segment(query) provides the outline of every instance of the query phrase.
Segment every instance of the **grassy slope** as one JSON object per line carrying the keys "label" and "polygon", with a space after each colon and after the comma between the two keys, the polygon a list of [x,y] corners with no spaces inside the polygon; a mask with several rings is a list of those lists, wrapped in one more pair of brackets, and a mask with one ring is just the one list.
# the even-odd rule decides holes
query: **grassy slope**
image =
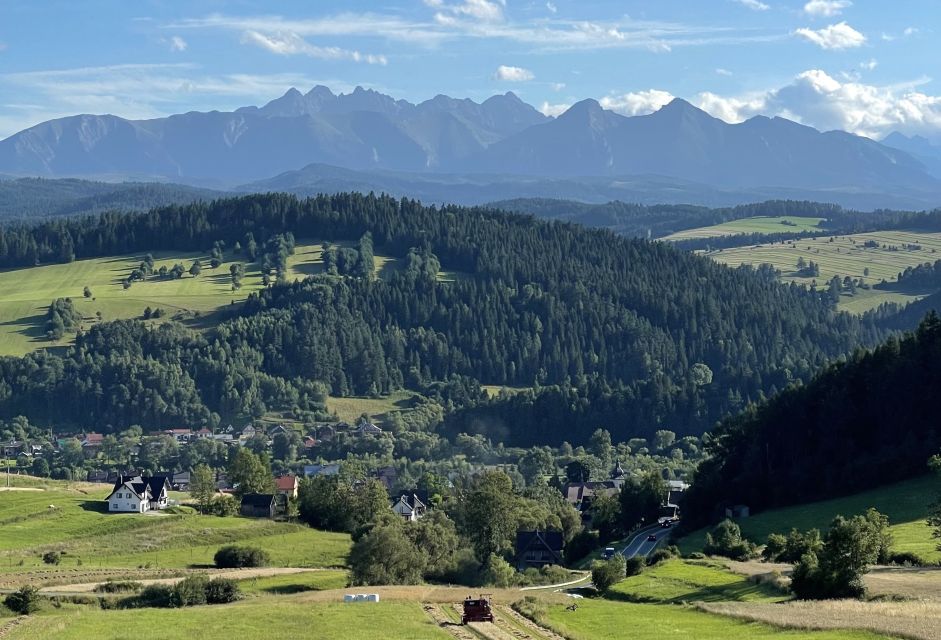
{"label": "grassy slope", "polygon": [[[782,281],[809,284],[815,279],[795,276],[797,260],[802,257],[808,262],[812,260],[820,265],[820,275],[815,281],[823,287],[833,276],[861,278],[867,283],[876,284],[882,280],[895,281],[899,273],[906,268],[941,259],[941,233],[910,231],[881,231],[845,236],[833,236],[833,243],[830,236],[800,240],[792,243],[738,247],[711,252],[707,254],[717,261],[732,265],[769,263],[782,270]],[[844,296],[840,306],[850,311],[862,312],[888,301],[904,303],[922,297],[918,295],[872,290],[853,297]],[[880,244],[880,248],[863,248],[864,242],[872,240]],[[922,250],[909,250],[901,247],[907,244],[922,245]],[[869,276],[864,275],[865,268],[869,268]],[[897,247],[897,251],[888,248]]]}
{"label": "grassy slope", "polygon": [[[863,513],[868,507],[874,507],[889,517],[896,551],[907,551],[915,553],[927,561],[941,561],[941,553],[936,547],[939,541],[931,539],[931,530],[925,522],[929,505],[941,489],[941,485],[933,475],[920,478],[846,497],[767,511],[739,521],[745,535],[756,542],[763,542],[771,532],[787,533],[792,528],[803,530],[812,528],[825,529],[834,516],[842,514],[848,516]],[[705,530],[699,530],[680,540],[680,547],[685,552],[701,550],[704,543]]]}
{"label": "grassy slope", "polygon": [[[170,252],[154,252],[155,270],[166,265],[168,269],[178,262],[188,269],[195,258],[203,263],[202,275],[194,278],[187,274],[179,280],[137,282],[128,290],[123,289],[122,280],[143,261],[143,254],[127,255],[77,261],[70,263],[0,271],[0,355],[20,355],[38,348],[57,345],[44,339],[44,315],[51,301],[60,297],[71,297],[85,318],[85,327],[92,325],[99,310],[104,320],[140,317],[147,306],[164,309],[169,317],[178,312],[208,313],[232,302],[244,299],[248,294],[261,288],[261,276],[258,262],[247,265],[242,288],[234,293],[231,289],[230,265],[240,257],[229,252],[226,262],[216,269],[210,269],[208,256],[200,253]],[[298,244],[295,255],[289,258],[289,279],[302,278],[323,271],[321,242],[309,241]],[[397,268],[398,260],[376,255],[376,269],[379,274]],[[84,286],[90,287],[94,299],[83,299]]]}
{"label": "grassy slope", "polygon": [[757,584],[740,575],[730,572],[725,566],[715,562],[670,560],[645,570],[642,574],[625,579],[613,587],[611,597],[638,602],[657,602],[661,603],[735,601],[754,602],[778,602],[789,598],[766,584]]}
{"label": "grassy slope", "polygon": [[265,598],[228,606],[209,606],[180,609],[149,609],[106,611],[76,608],[67,611],[38,616],[15,630],[6,640],[23,640],[37,638],[48,640],[115,640],[127,638],[138,640],[160,640],[197,638],[201,640],[244,640],[290,638],[342,638],[346,640],[430,640],[451,638],[448,633],[438,628],[425,614],[418,603],[306,603],[301,605],[287,599]]}
{"label": "grassy slope", "polygon": [[218,547],[231,543],[248,544],[266,549],[271,555],[273,565],[311,567],[344,565],[350,542],[347,535],[317,531],[301,525],[237,517],[226,518],[192,515],[168,515],[109,514],[98,511],[109,489],[97,489],[86,493],[60,488],[37,492],[3,492],[0,506],[0,570],[27,570],[41,565],[40,555],[43,551],[53,549],[65,551],[62,567],[78,566],[79,559],[85,568],[149,566],[163,568],[184,568],[191,565],[209,565]]}
{"label": "grassy slope", "polygon": [[711,226],[685,230],[667,236],[663,239],[667,241],[707,238],[749,233],[798,233],[806,231],[817,231],[823,218],[814,217],[782,216],[774,217],[760,216],[732,221]]}
{"label": "grassy slope", "polygon": [[248,594],[290,594],[311,591],[318,591],[344,588],[347,584],[348,576],[346,571],[338,570],[318,570],[309,572],[243,580],[239,581],[242,592]]}
{"label": "grassy slope", "polygon": [[371,415],[377,423],[381,424],[385,415],[391,411],[408,408],[416,394],[406,391],[400,391],[381,398],[355,397],[328,397],[327,404],[328,411],[335,413],[339,419],[351,423],[355,423],[359,416],[364,413]]}
{"label": "grassy slope", "polygon": [[566,611],[563,604],[551,604],[541,618],[542,622],[571,640],[661,640],[665,638],[677,638],[703,640],[726,640],[730,638],[748,638],[752,640],[762,640],[767,638],[801,640],[869,640],[883,637],[874,634],[846,631],[814,632],[783,630],[760,624],[743,622],[672,605],[636,604],[600,599],[587,599],[578,601],[578,610],[574,612]]}

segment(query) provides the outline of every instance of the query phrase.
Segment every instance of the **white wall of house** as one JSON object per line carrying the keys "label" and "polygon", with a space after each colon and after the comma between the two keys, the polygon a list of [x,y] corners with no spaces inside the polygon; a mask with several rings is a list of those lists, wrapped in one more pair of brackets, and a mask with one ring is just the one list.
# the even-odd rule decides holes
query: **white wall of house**
{"label": "white wall of house", "polygon": [[150,510],[150,505],[148,500],[140,498],[132,491],[126,488],[122,488],[111,495],[108,500],[110,512],[127,512],[142,513]]}

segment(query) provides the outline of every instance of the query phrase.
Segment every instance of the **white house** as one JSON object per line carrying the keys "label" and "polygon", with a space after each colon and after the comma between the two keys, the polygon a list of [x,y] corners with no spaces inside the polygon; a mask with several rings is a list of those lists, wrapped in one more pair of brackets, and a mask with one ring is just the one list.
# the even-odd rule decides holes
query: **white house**
{"label": "white house", "polygon": [[394,503],[392,507],[393,511],[407,521],[417,521],[425,515],[427,507],[415,494],[403,494],[398,501]]}
{"label": "white house", "polygon": [[168,498],[169,482],[165,476],[148,477],[144,478],[137,476],[128,478],[121,476],[117,480],[113,489],[107,498],[109,512],[142,513],[152,510],[160,510],[168,507]]}

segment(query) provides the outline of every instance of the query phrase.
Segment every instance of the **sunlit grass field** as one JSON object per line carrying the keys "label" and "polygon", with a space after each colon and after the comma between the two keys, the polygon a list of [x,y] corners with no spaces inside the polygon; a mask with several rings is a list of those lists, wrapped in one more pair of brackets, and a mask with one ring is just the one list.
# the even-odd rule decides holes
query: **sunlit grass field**
{"label": "sunlit grass field", "polygon": [[815,217],[789,216],[758,216],[723,223],[711,226],[685,230],[669,235],[662,239],[670,241],[718,237],[731,235],[759,233],[765,234],[782,233],[798,233],[808,231],[819,231],[823,218]]}
{"label": "sunlit grass field", "polygon": [[705,561],[686,561],[675,559],[666,561],[647,569],[639,575],[629,577],[615,585],[611,591],[611,597],[618,597],[637,602],[673,603],[703,601],[746,601],[774,602],[786,600],[790,597],[765,584],[758,584],[740,575],[732,573],[724,566],[717,563]]}
{"label": "sunlit grass field", "polygon": [[191,515],[171,515],[111,514],[102,511],[109,488],[103,488],[86,492],[59,488],[42,491],[3,492],[0,496],[0,571],[21,571],[43,567],[41,553],[53,550],[64,552],[60,568],[128,568],[169,569],[211,565],[216,550],[226,544],[245,544],[265,549],[270,554],[273,566],[318,567],[344,566],[350,543],[349,535],[318,531],[302,525],[252,518]]}
{"label": "sunlit grass field", "polygon": [[[156,271],[163,265],[170,269],[178,262],[188,269],[196,258],[202,262],[202,272],[196,278],[187,273],[180,279],[156,279],[133,283],[129,289],[124,289],[122,282],[143,261],[145,253],[81,260],[74,262],[0,271],[0,355],[21,355],[39,348],[66,345],[75,337],[69,334],[60,342],[51,342],[45,338],[44,317],[49,304],[57,298],[70,297],[86,321],[82,324],[86,329],[96,323],[99,311],[104,321],[140,317],[147,307],[163,309],[166,319],[181,313],[188,319],[197,314],[204,315],[244,298],[263,287],[259,262],[246,263],[244,254],[225,253],[226,262],[215,269],[209,268],[209,256],[203,253],[171,252],[153,252]],[[323,271],[322,243],[318,241],[298,242],[295,253],[288,261],[288,280],[300,279]],[[245,263],[245,272],[240,290],[232,291],[230,268],[235,261]],[[375,269],[379,275],[398,268],[398,261],[392,257],[376,255]],[[86,286],[91,290],[92,298],[83,298],[83,291]]]}
{"label": "sunlit grass field", "polygon": [[[819,528],[822,532],[836,515],[850,516],[863,513],[870,507],[874,507],[889,517],[894,541],[893,551],[914,553],[926,561],[941,561],[941,552],[936,548],[940,541],[931,537],[932,530],[926,523],[929,505],[941,491],[941,484],[934,475],[919,478],[846,497],[766,511],[738,521],[745,536],[762,544],[770,533],[787,533],[793,528],[800,530]],[[679,545],[684,552],[701,550],[705,541],[705,530],[699,530],[682,539]]]}

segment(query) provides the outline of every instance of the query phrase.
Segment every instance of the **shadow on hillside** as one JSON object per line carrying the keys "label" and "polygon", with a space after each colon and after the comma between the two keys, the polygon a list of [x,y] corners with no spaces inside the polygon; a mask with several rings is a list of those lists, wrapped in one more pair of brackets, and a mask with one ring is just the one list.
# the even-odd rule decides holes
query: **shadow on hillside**
{"label": "shadow on hillside", "polygon": [[108,503],[103,500],[85,500],[78,503],[80,508],[86,511],[101,513],[108,513]]}
{"label": "shadow on hillside", "polygon": [[294,271],[301,274],[305,277],[324,273],[324,266],[322,262],[317,262],[309,261],[295,264],[291,267]]}

